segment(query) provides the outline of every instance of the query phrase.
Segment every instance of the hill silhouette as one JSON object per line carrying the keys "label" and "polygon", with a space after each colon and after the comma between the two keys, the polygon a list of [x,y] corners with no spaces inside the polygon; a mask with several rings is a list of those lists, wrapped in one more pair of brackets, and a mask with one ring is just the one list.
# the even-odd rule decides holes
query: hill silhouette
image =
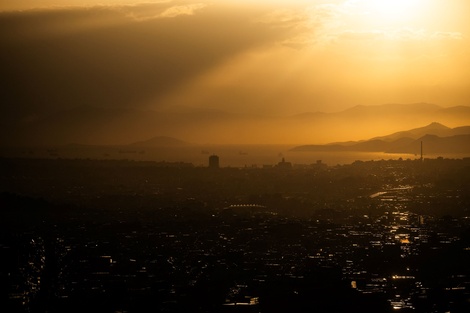
{"label": "hill silhouette", "polygon": [[164,136],[157,136],[148,140],[136,142],[129,145],[129,146],[140,147],[171,147],[186,146],[190,144],[186,142],[172,137]]}
{"label": "hill silhouette", "polygon": [[323,145],[305,145],[294,147],[291,151],[350,151],[373,152],[404,153],[412,153],[416,154],[420,152],[421,142],[424,144],[426,153],[470,153],[470,126],[466,126],[450,128],[439,123],[434,122],[426,126],[405,131],[397,132],[386,136],[376,137],[368,140],[353,142],[334,143]]}
{"label": "hill silhouette", "polygon": [[[430,131],[417,132],[411,128],[417,125],[426,125],[436,121],[453,127],[461,125],[470,125],[470,107],[463,106],[446,108],[437,105],[424,103],[414,104],[388,104],[372,106],[357,106],[338,112],[324,113],[320,112],[312,113],[308,112],[292,116],[275,116],[250,113],[230,112],[217,109],[169,106],[165,109],[153,110],[149,109],[98,107],[88,105],[57,111],[32,118],[27,116],[21,118],[11,117],[4,124],[7,131],[0,134],[0,146],[29,145],[60,145],[74,143],[93,145],[125,145],[161,134],[174,138],[182,138],[192,143],[247,144],[292,144],[297,145],[311,140],[322,144],[341,141],[340,146],[346,146],[345,140],[355,140],[349,144],[354,146],[361,138],[370,138],[376,134],[385,133],[393,134],[388,138],[374,138],[379,140],[390,141],[405,137],[416,139]],[[458,134],[455,129],[451,132],[445,129],[429,132],[442,137],[469,133],[463,127]],[[400,130],[397,125],[409,130],[410,134],[395,133]],[[148,141],[147,145],[155,145]]]}

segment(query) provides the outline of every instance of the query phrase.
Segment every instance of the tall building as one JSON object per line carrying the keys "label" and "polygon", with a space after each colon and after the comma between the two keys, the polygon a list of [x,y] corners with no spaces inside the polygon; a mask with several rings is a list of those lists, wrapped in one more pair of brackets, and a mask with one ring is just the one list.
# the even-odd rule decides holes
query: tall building
{"label": "tall building", "polygon": [[420,156],[420,160],[423,161],[423,143],[421,140],[421,147]]}
{"label": "tall building", "polygon": [[284,157],[283,159],[282,157],[282,161],[277,164],[277,168],[286,169],[291,169],[292,167],[292,166],[291,162],[286,162]]}
{"label": "tall building", "polygon": [[209,158],[209,168],[219,168],[219,157],[216,155],[211,155]]}

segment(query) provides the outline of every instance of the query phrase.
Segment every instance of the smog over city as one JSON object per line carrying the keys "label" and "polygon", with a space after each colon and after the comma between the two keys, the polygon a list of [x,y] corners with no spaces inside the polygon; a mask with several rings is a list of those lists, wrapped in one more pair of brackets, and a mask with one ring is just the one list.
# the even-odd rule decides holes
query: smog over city
{"label": "smog over city", "polygon": [[10,312],[470,312],[470,39],[469,0],[199,0],[42,0],[19,0],[0,3],[0,252],[0,311]]}

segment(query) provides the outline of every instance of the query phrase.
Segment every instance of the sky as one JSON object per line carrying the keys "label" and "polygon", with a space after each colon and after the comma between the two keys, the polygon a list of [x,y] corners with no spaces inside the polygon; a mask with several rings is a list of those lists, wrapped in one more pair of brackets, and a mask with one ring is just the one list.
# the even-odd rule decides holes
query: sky
{"label": "sky", "polygon": [[0,96],[4,126],[16,119],[24,122],[54,112],[85,106],[108,108],[176,111],[199,108],[265,116],[283,116],[309,112],[336,112],[358,105],[377,105],[387,103],[434,103],[445,107],[469,104],[470,94],[470,0],[403,0],[221,1],[175,1],[171,0],[153,1],[18,0],[0,2],[1,78],[2,92]]}

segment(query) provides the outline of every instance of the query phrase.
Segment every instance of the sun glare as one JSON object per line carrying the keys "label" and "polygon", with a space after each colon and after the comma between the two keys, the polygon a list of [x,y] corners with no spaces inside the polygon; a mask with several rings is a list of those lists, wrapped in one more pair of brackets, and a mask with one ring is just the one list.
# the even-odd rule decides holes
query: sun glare
{"label": "sun glare", "polygon": [[420,6],[423,2],[423,0],[363,0],[362,2],[367,12],[378,18],[388,20],[402,20],[411,18],[419,14],[419,10]]}

